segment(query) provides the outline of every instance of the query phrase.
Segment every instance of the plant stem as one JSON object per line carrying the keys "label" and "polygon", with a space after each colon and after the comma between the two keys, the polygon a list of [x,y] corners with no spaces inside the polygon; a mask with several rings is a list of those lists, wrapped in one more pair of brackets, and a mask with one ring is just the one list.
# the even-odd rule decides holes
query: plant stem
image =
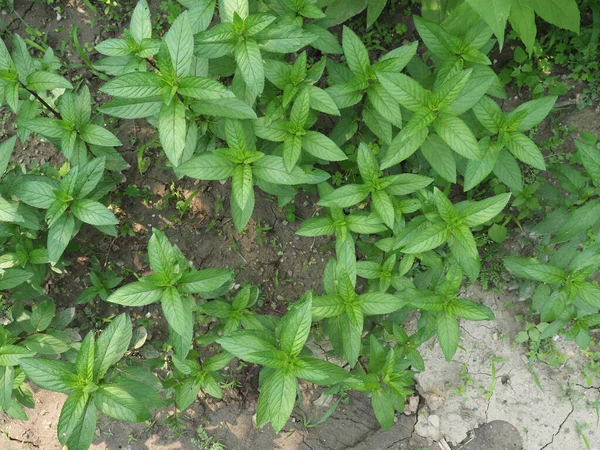
{"label": "plant stem", "polygon": [[32,95],[49,110],[58,118],[62,121],[62,117],[61,114],[52,107],[42,98],[35,92],[29,89],[25,86],[21,84],[23,88],[29,92]]}

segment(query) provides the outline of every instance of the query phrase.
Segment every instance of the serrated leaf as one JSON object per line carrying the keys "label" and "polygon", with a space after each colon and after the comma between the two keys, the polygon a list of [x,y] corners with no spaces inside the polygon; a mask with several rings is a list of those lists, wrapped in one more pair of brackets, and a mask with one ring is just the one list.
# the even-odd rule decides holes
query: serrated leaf
{"label": "serrated leaf", "polygon": [[169,160],[175,167],[179,166],[185,146],[187,126],[186,121],[184,104],[179,99],[174,99],[168,104],[163,104],[160,111],[158,126],[159,135],[162,146]]}
{"label": "serrated leaf", "polygon": [[83,222],[86,223],[97,226],[108,225],[115,225],[119,223],[118,219],[114,215],[107,207],[96,201],[88,199],[82,199],[76,200],[71,204],[71,211],[73,215]]}

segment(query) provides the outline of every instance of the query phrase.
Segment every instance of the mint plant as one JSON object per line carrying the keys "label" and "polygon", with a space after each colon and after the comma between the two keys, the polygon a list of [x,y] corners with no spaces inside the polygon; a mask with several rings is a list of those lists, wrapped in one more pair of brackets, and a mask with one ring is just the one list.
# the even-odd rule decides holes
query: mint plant
{"label": "mint plant", "polygon": [[262,365],[260,394],[257,409],[257,427],[271,422],[276,433],[284,427],[293,409],[297,392],[297,377],[319,385],[324,385],[343,381],[348,375],[340,366],[310,356],[310,352],[305,352],[304,347],[310,332],[312,321],[312,294],[306,294],[288,310],[278,323],[274,336],[257,330],[237,331],[226,337],[216,340],[226,351],[239,358],[250,363]]}
{"label": "mint plant", "polygon": [[27,358],[21,361],[22,370],[32,382],[45,389],[69,395],[62,408],[57,429],[58,438],[61,443],[74,450],[87,449],[92,441],[96,430],[97,411],[118,420],[132,422],[143,422],[151,417],[150,409],[161,405],[162,401],[158,393],[161,389],[160,383],[151,373],[134,367],[119,369],[118,373],[111,368],[120,361],[127,351],[132,332],[130,319],[125,314],[115,318],[96,340],[94,332],[89,332],[81,344],[74,363],[47,359]]}
{"label": "mint plant", "polygon": [[126,306],[141,306],[159,302],[161,303],[163,313],[169,325],[172,343],[178,355],[183,359],[188,354],[194,333],[194,299],[192,294],[208,295],[231,282],[233,274],[230,270],[220,269],[206,269],[197,271],[192,268],[189,262],[177,247],[172,246],[163,232],[155,229],[148,245],[148,255],[153,274],[141,278],[137,281],[126,285],[118,289],[108,297],[107,301],[113,303]]}
{"label": "mint plant", "polygon": [[[459,320],[493,320],[490,308],[460,295],[464,281],[477,282],[481,269],[481,235],[500,243],[509,238],[511,221],[526,227],[539,218],[541,197],[549,215],[532,228],[533,258],[507,255],[505,265],[513,275],[533,282],[532,312],[539,313],[543,338],[561,333],[586,348],[599,321],[599,289],[593,278],[598,266],[600,155],[595,140],[577,141],[578,153],[565,164],[552,164],[534,142],[536,128],[554,108],[557,97],[539,97],[506,113],[495,100],[507,97],[488,55],[498,39],[501,48],[507,19],[526,43],[530,41],[534,11],[550,22],[575,28],[572,0],[564,4],[565,17],[557,17],[557,3],[495,1],[492,9],[486,1],[438,2],[438,13],[414,18],[424,53],[415,40],[374,58],[349,22],[338,32],[327,27],[354,14],[356,7],[342,2],[225,0],[216,1],[182,0],[170,12],[171,26],[164,32],[153,26],[147,0],[139,0],[122,35],[96,44],[100,58],[94,63],[79,49],[106,99],[97,107],[94,78],[73,76],[50,48],[30,50],[25,39],[12,35],[12,53],[0,42],[0,104],[8,106],[17,134],[0,142],[0,291],[6,292],[9,322],[0,329],[0,407],[14,417],[25,419],[24,407],[34,406],[26,379],[43,388],[69,394],[58,424],[58,440],[71,449],[87,449],[94,437],[97,411],[120,421],[146,421],[161,406],[174,406],[171,424],[203,392],[218,399],[223,397],[225,367],[236,375],[234,359],[260,366],[257,424],[282,431],[296,404],[300,378],[340,393],[353,389],[370,396],[376,418],[388,430],[402,408],[416,372],[427,370],[418,348],[434,337],[449,362],[460,348]],[[137,155],[158,142],[162,150],[155,169],[172,171],[172,179],[230,182],[229,209],[225,211],[240,234],[255,225],[252,221],[258,188],[284,208],[302,188],[314,195],[315,214],[299,223],[299,237],[332,236],[335,255],[325,264],[322,287],[285,306],[282,317],[264,313],[257,286],[245,286],[232,294],[233,269],[195,269],[162,230],[154,229],[147,245],[151,273],[117,288],[124,278],[91,262],[90,283],[76,303],[100,299],[127,308],[161,303],[162,317],[137,319],[145,325],[133,333],[130,319],[122,313],[98,336],[91,330],[80,344],[66,328],[76,316],[74,307],[58,311],[48,295],[48,274],[68,274],[71,245],[84,223],[116,239],[118,221],[110,194],[119,187],[128,164],[119,152],[129,145],[117,128],[125,129],[138,119],[147,119],[150,136]],[[34,133],[60,151],[61,163],[29,167],[11,162],[11,154]],[[167,341],[152,343],[159,355],[146,360],[139,351],[153,322],[168,329]],[[366,1],[368,26],[384,11],[386,1]],[[334,364],[311,355],[312,339],[342,362]],[[407,322],[416,313],[419,320],[410,335]],[[544,169],[556,176],[560,186],[545,179]]]}

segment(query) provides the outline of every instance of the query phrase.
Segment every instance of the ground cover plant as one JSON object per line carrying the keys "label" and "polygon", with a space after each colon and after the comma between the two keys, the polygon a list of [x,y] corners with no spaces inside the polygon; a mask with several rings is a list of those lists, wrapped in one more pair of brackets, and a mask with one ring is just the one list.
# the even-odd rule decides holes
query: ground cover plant
{"label": "ground cover plant", "polygon": [[[138,422],[148,420],[155,408],[188,409],[202,391],[215,398],[223,397],[223,370],[234,359],[260,367],[257,426],[270,423],[277,434],[285,425],[297,401],[300,379],[341,392],[352,388],[370,397],[378,422],[388,430],[414,385],[414,373],[426,370],[418,346],[435,337],[449,362],[461,346],[459,320],[485,321],[495,318],[488,306],[460,295],[464,282],[476,283],[482,270],[481,235],[501,244],[513,230],[546,215],[530,232],[530,258],[507,254],[503,264],[515,276],[534,282],[531,306],[544,339],[561,333],[587,350],[600,320],[600,289],[592,277],[599,266],[600,149],[594,135],[583,135],[567,164],[549,163],[534,141],[535,128],[552,112],[556,96],[540,96],[504,112],[497,101],[508,97],[488,54],[501,42],[507,19],[493,23],[480,9],[485,2],[454,2],[446,17],[413,17],[419,39],[378,55],[370,54],[360,36],[347,26],[331,28],[322,4],[311,1],[183,0],[167,30],[157,30],[146,0],[139,1],[122,36],[97,43],[98,59],[88,61],[86,77],[74,77],[52,50],[13,34],[0,42],[0,100],[10,113],[17,134],[0,142],[0,235],[2,242],[0,290],[6,291],[5,322],[0,328],[0,408],[21,421],[34,404],[26,379],[44,389],[68,394],[58,425],[58,440],[72,450],[87,449],[93,440],[98,412],[120,421]],[[115,125],[145,119],[161,145],[160,164],[176,178],[228,182],[230,216],[240,234],[247,230],[257,195],[274,196],[280,208],[290,204],[300,189],[313,194],[320,213],[301,222],[297,234],[302,237],[334,235],[335,257],[326,262],[320,291],[305,293],[277,317],[260,308],[260,290],[248,284],[236,289],[233,268],[196,268],[162,230],[152,229],[147,251],[151,272],[132,282],[92,264],[91,283],[76,303],[99,301],[123,306],[122,313],[83,336],[65,331],[75,318],[75,306],[58,311],[45,283],[53,273],[67,273],[69,259],[76,255],[76,236],[85,226],[116,238],[121,217],[114,204],[127,164],[119,153]],[[159,358],[143,358],[137,350],[145,341],[129,319],[136,307],[160,303],[166,337]],[[26,142],[34,134],[48,141],[60,151],[65,164],[27,167],[10,161],[17,141]],[[338,364],[321,359],[311,344],[317,339]],[[368,2],[369,23],[386,2]],[[535,11],[551,21],[535,0]],[[544,197],[544,211],[534,200]],[[528,3],[496,2],[501,6]]]}

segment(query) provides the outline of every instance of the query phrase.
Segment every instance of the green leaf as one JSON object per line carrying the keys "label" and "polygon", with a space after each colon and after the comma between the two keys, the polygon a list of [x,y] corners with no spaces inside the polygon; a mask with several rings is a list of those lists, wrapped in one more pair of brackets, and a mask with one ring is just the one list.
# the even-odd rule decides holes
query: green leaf
{"label": "green leaf", "polygon": [[256,161],[253,165],[253,173],[256,178],[260,178],[271,183],[285,185],[310,184],[317,184],[326,180],[329,176],[327,173],[317,170],[308,173],[298,166],[295,166],[292,171],[287,171],[284,164],[283,158],[280,157],[267,155]]}
{"label": "green leaf", "polygon": [[470,203],[459,211],[465,218],[462,223],[469,227],[475,227],[488,221],[497,216],[506,206],[510,198],[511,194],[509,192],[488,198],[484,200]]}
{"label": "green leaf", "polygon": [[472,74],[472,69],[463,70],[451,76],[447,77],[443,84],[435,90],[435,97],[439,103],[438,102],[437,108],[441,110],[447,109],[459,96],[468,82]]}
{"label": "green leaf", "polygon": [[16,142],[17,136],[14,136],[0,143],[0,177],[4,174],[7,168]]}
{"label": "green leaf", "polygon": [[261,94],[264,89],[264,69],[262,57],[260,50],[256,41],[252,39],[239,40],[235,47],[235,58],[237,66],[248,88],[253,94],[257,95]]}
{"label": "green leaf", "polygon": [[537,33],[537,29],[535,21],[535,15],[532,0],[511,0],[511,8],[509,17],[509,21],[512,27],[525,45],[528,52],[531,54],[535,42],[535,38]]}
{"label": "green leaf", "polygon": [[162,88],[166,85],[156,73],[146,72],[132,72],[110,80],[101,87],[100,91],[116,97],[122,97],[130,99],[143,99],[147,102],[149,97],[161,95]]}
{"label": "green leaf", "polygon": [[[435,55],[441,58],[446,59],[455,48],[458,43],[456,38],[455,38],[446,31],[438,24],[422,18],[418,16],[414,16],[414,23],[421,39],[429,50]],[[439,9],[436,3],[436,9]]]}
{"label": "green leaf", "polygon": [[408,302],[413,308],[426,311],[442,311],[445,304],[445,300],[442,296],[432,292],[408,288],[395,294]]}
{"label": "green leaf", "polygon": [[529,280],[553,284],[560,284],[564,283],[568,275],[565,271],[557,267],[542,263],[534,258],[527,258],[515,256],[504,257],[504,264],[506,268],[512,272],[515,276]]}
{"label": "green leaf", "polygon": [[448,312],[455,316],[474,321],[493,320],[495,317],[493,312],[487,307],[481,304],[471,300],[458,298],[451,301],[448,306]]}
{"label": "green leaf", "polygon": [[122,144],[120,140],[112,133],[106,129],[100,126],[88,123],[81,128],[79,136],[83,141],[93,145],[104,146],[108,147],[121,146]]}
{"label": "green leaf", "polygon": [[[352,322],[346,313],[330,320],[330,326],[333,321],[337,321],[341,335],[342,345],[344,354],[351,368],[354,367],[357,363],[361,348],[361,340],[363,328],[362,322],[358,327],[352,324]],[[356,307],[356,310],[362,312],[362,309]]]}
{"label": "green leaf", "polygon": [[304,25],[304,30],[314,36],[316,36],[315,40],[310,45],[324,53],[337,54],[343,53],[343,50],[339,44],[338,38],[326,29],[318,25],[314,21]]}
{"label": "green leaf", "polygon": [[377,75],[379,81],[386,91],[402,106],[411,111],[415,112],[424,107],[428,107],[428,100],[430,93],[423,88],[420,84],[411,78],[403,74],[398,73],[378,72]]}
{"label": "green leaf", "polygon": [[151,14],[146,0],[139,0],[131,16],[130,31],[133,37],[138,44],[144,39],[150,39],[152,36]]}
{"label": "green leaf", "polygon": [[182,275],[177,284],[180,293],[187,293],[206,294],[214,291],[224,285],[231,282],[234,274],[232,270],[222,269],[204,269],[204,270],[188,272]]}
{"label": "green leaf", "polygon": [[159,274],[166,274],[169,278],[176,271],[175,266],[177,263],[177,257],[174,249],[167,237],[163,232],[153,227],[151,237],[148,244],[148,257],[150,265],[154,273]]}
{"label": "green leaf", "polygon": [[141,401],[119,386],[111,384],[101,385],[98,390],[94,393],[94,402],[97,408],[103,413],[108,416],[121,421],[130,422],[142,422],[150,419],[151,414]]}
{"label": "green leaf", "polygon": [[115,56],[119,57],[131,55],[134,51],[132,47],[126,40],[122,39],[106,39],[98,44],[95,48],[98,52],[104,55],[111,56]]}
{"label": "green leaf", "polygon": [[15,371],[13,367],[0,367],[0,408],[4,410],[9,409],[12,399],[13,384]]}
{"label": "green leaf", "polygon": [[170,327],[186,341],[188,346],[191,342],[191,339],[193,335],[193,313],[186,302],[181,297],[177,289],[173,287],[170,287],[165,290],[161,299],[162,310],[167,321]]}
{"label": "green leaf", "polygon": [[149,96],[151,97],[133,98],[116,98],[107,102],[98,109],[102,112],[119,118],[128,119],[132,119],[143,118],[158,115],[160,111],[163,101],[162,97],[158,96]]}
{"label": "green leaf", "polygon": [[370,191],[369,186],[362,184],[361,185],[355,184],[349,184],[341,187],[326,195],[319,200],[318,204],[322,206],[337,206],[343,208],[352,206],[364,200],[369,195]]}
{"label": "green leaf", "polygon": [[546,96],[522,104],[516,108],[508,115],[508,119],[519,117],[521,114],[525,114],[518,125],[515,131],[523,132],[528,130],[539,124],[542,120],[546,118],[554,106],[557,99],[557,96]]}
{"label": "green leaf", "polygon": [[452,228],[451,233],[448,239],[448,245],[452,254],[460,264],[466,274],[473,283],[476,280],[480,272],[481,264],[476,242],[471,232],[468,227],[463,225]]}
{"label": "green leaf", "polygon": [[302,350],[310,332],[312,321],[311,309],[312,307],[312,294],[309,292],[293,305],[283,317],[278,325],[280,332],[280,341],[281,349],[289,356],[294,357],[298,355]]}
{"label": "green leaf", "polygon": [[50,355],[55,355],[63,353],[67,351],[72,347],[64,340],[49,334],[32,334],[22,342],[28,349],[37,354]]}
{"label": "green leaf", "polygon": [[600,289],[597,285],[587,282],[582,283],[577,290],[577,295],[588,304],[597,309],[600,309]]}
{"label": "green leaf", "polygon": [[580,15],[578,6],[576,0],[533,0],[533,5],[536,13],[543,19],[548,22],[561,28],[564,28],[579,33],[580,29]]}
{"label": "green leaf", "polygon": [[511,153],[518,159],[527,164],[539,170],[545,170],[546,168],[543,155],[535,143],[523,134],[518,132],[509,132],[505,134],[506,138],[506,146]]}
{"label": "green leaf", "polygon": [[18,197],[23,202],[29,205],[37,208],[48,209],[56,199],[54,192],[58,187],[58,184],[54,181],[48,178],[35,176],[24,176],[20,182],[16,183],[13,187],[12,193]]}
{"label": "green leaf", "polygon": [[518,164],[510,152],[506,151],[500,151],[498,155],[498,159],[494,167],[493,171],[500,181],[507,185],[511,190],[519,192],[523,191],[523,180],[520,168]]}
{"label": "green leaf", "polygon": [[[75,373],[75,368],[73,364],[62,361],[42,359],[40,358],[23,358],[20,363],[21,367],[29,379],[38,386],[47,390],[68,394],[75,391],[79,387],[80,383],[79,377]],[[3,357],[3,347],[0,347],[0,361]]]}
{"label": "green leaf", "polygon": [[309,94],[307,90],[303,90],[297,95],[290,112],[290,123],[294,125],[299,129],[305,128],[306,121],[307,121],[310,110],[309,101]]}
{"label": "green leaf", "polygon": [[331,115],[339,116],[340,114],[335,102],[331,96],[324,90],[315,86],[308,86],[307,89],[310,95],[310,107],[315,110]]}
{"label": "green leaf", "polygon": [[291,134],[285,137],[283,144],[283,158],[286,170],[292,171],[299,159],[301,154],[302,146],[302,140],[299,135]]}
{"label": "green leaf", "polygon": [[455,317],[445,312],[441,312],[437,317],[437,331],[439,342],[446,360],[449,362],[455,354],[458,347],[460,337],[458,321]]}
{"label": "green leaf", "polygon": [[452,183],[456,183],[456,164],[452,150],[437,134],[429,134],[424,141],[420,149],[421,153],[436,173],[446,180]]}
{"label": "green leaf", "polygon": [[450,230],[447,224],[440,222],[441,223],[432,224],[428,226],[421,231],[412,239],[410,244],[400,250],[404,253],[413,254],[422,253],[436,248],[443,244],[448,238],[450,234]]}
{"label": "green leaf", "polygon": [[57,433],[60,442],[72,449],[76,450],[88,448],[91,444],[96,430],[96,409],[88,394],[81,391],[77,391],[69,395],[62,407],[57,428]]}
{"label": "green leaf", "polygon": [[232,178],[231,179],[231,193],[234,199],[242,211],[246,206],[250,198],[251,192],[254,188],[254,184],[252,180],[252,171],[251,167],[245,164],[240,164],[234,169]]}
{"label": "green leaf", "polygon": [[593,182],[596,186],[600,186],[600,150],[595,146],[580,140],[575,140],[575,144],[582,163]]}
{"label": "green leaf", "polygon": [[380,83],[374,83],[367,90],[367,96],[370,102],[378,113],[386,120],[397,127],[402,128],[402,117],[400,108],[395,100]]}
{"label": "green leaf", "polygon": [[371,400],[373,410],[379,423],[384,430],[389,430],[394,425],[395,417],[394,408],[390,393],[380,389],[373,392]]}
{"label": "green leaf", "polygon": [[142,278],[140,281],[128,284],[120,288],[108,297],[106,301],[126,306],[141,306],[151,304],[160,301],[163,295],[163,289]]}
{"label": "green leaf", "polygon": [[11,268],[4,270],[0,277],[0,290],[4,290],[11,289],[20,285],[32,278],[33,274],[29,271],[17,268]]}
{"label": "green leaf", "polygon": [[201,380],[195,377],[188,377],[181,383],[175,386],[175,400],[177,408],[182,411],[188,408],[196,399],[200,390],[202,385]]}
{"label": "green leaf", "polygon": [[170,162],[176,167],[179,165],[185,146],[187,128],[185,114],[185,106],[179,99],[175,98],[169,104],[165,104],[161,107],[158,124],[158,128],[161,144]]}
{"label": "green leaf", "polygon": [[83,222],[86,223],[97,226],[106,225],[115,225],[119,223],[118,219],[114,215],[107,207],[96,201],[88,199],[82,199],[76,200],[71,204],[71,210],[74,216]]}
{"label": "green leaf", "polygon": [[[478,142],[483,157],[481,161],[468,160],[464,178],[465,179],[464,188],[465,192],[471,190],[485,179],[494,169],[498,160],[500,152],[496,142],[492,142],[487,138],[483,138]],[[517,164],[517,170],[520,172]]]}
{"label": "green leaf", "polygon": [[328,217],[313,217],[303,221],[300,227],[295,233],[301,236],[313,237],[326,235],[334,233],[335,229],[335,225],[332,219]]}
{"label": "green leaf", "polygon": [[38,91],[58,89],[73,89],[72,84],[62,76],[50,72],[41,71],[37,72],[34,72],[27,76],[26,83],[27,88],[34,91]]}
{"label": "green leaf", "polygon": [[225,350],[238,358],[251,363],[273,368],[283,368],[287,357],[285,352],[276,349],[273,343],[270,341],[271,337],[262,336],[258,335],[256,331],[247,331],[236,331],[228,336],[222,337],[216,340]]}
{"label": "green leaf", "polygon": [[373,315],[386,314],[393,312],[405,306],[406,306],[406,301],[402,298],[395,295],[379,292],[368,292],[359,296],[358,299],[360,306],[365,316]]}
{"label": "green leaf", "polygon": [[323,134],[316,131],[309,130],[302,138],[302,148],[312,155],[327,161],[342,161],[348,159],[345,153],[333,141]]}
{"label": "green leaf", "polygon": [[552,322],[558,318],[563,313],[567,306],[568,297],[566,292],[563,290],[555,290],[550,296],[543,304],[540,311],[540,320],[543,322]]}
{"label": "green leaf", "polygon": [[496,102],[485,95],[473,108],[473,111],[477,119],[486,129],[492,133],[497,134],[504,125],[505,121],[504,114]]}
{"label": "green leaf", "polygon": [[32,313],[30,319],[30,323],[33,328],[38,331],[44,331],[50,324],[54,316],[56,311],[56,307],[54,301],[50,300],[46,300],[39,303],[32,308]]}
{"label": "green leaf", "polygon": [[552,241],[554,243],[561,243],[566,242],[574,237],[587,230],[596,224],[600,217],[600,203],[594,200],[592,200],[572,212],[567,220],[559,229]]}
{"label": "green leaf", "polygon": [[164,37],[164,41],[168,47],[174,69],[178,79],[190,75],[190,71],[194,49],[194,38],[187,11],[185,11],[177,17]]}
{"label": "green leaf", "polygon": [[467,2],[490,27],[498,39],[501,50],[504,42],[504,32],[511,8],[511,2],[504,0],[467,0]]}
{"label": "green leaf", "polygon": [[48,255],[51,264],[55,265],[59,260],[70,241],[73,236],[75,225],[75,220],[71,214],[64,214],[49,228],[47,241]]}
{"label": "green leaf", "polygon": [[366,48],[361,39],[348,27],[344,26],[342,36],[342,46],[348,66],[354,75],[366,79],[369,77],[370,65],[369,56]]}
{"label": "green leaf", "polygon": [[221,180],[226,179],[233,175],[236,164],[213,152],[206,152],[187,161],[177,168],[177,173],[183,175],[202,180]]}
{"label": "green leaf", "polygon": [[450,148],[460,155],[468,159],[475,160],[481,160],[482,156],[480,153],[479,147],[475,138],[469,127],[459,118],[444,112],[440,112],[433,124],[438,135],[447,143]]}
{"label": "green leaf", "polygon": [[76,374],[83,380],[88,381],[92,381],[94,377],[94,367],[95,345],[94,332],[90,330],[82,342],[79,351],[78,350],[75,366]]}
{"label": "green leaf", "polygon": [[295,360],[296,361],[292,367],[293,374],[297,377],[318,385],[325,385],[338,383],[348,378],[348,373],[341,367],[330,362],[311,357],[303,356]]}
{"label": "green leaf", "polygon": [[428,135],[428,130],[426,126],[419,131],[415,133],[413,137],[405,141],[404,136],[400,131],[389,145],[384,155],[381,159],[381,163],[380,168],[383,170],[391,167],[407,159],[417,150],[423,145]]}
{"label": "green leaf", "polygon": [[298,384],[295,376],[287,371],[281,370],[267,370],[262,376],[260,388],[261,391],[259,397],[256,414],[256,425],[260,427],[271,421],[275,433],[279,433],[287,421],[293,410],[296,397],[296,392]]}
{"label": "green leaf", "polygon": [[242,19],[246,19],[249,14],[249,7],[248,0],[221,0],[219,3],[219,10],[222,22],[234,22],[234,15],[236,14]]}
{"label": "green leaf", "polygon": [[102,379],[110,367],[121,359],[127,350],[132,336],[132,327],[130,317],[126,314],[121,314],[114,319],[104,330],[96,341],[94,355],[94,371],[96,379]]}
{"label": "green leaf", "polygon": [[393,229],[395,220],[395,212],[394,207],[392,201],[390,197],[385,191],[379,190],[375,190],[371,192],[371,197],[373,204],[373,208],[381,218],[383,222],[391,229]]}
{"label": "green leaf", "polygon": [[178,84],[177,91],[184,96],[195,98],[201,100],[219,99],[225,97],[232,97],[232,93],[222,84],[214,80],[207,78],[195,76],[191,76],[180,79]]}
{"label": "green leaf", "polygon": [[345,301],[340,295],[325,295],[323,296],[317,296],[313,298],[312,307],[312,314],[314,319],[319,319],[338,316],[344,312],[345,306]]}

